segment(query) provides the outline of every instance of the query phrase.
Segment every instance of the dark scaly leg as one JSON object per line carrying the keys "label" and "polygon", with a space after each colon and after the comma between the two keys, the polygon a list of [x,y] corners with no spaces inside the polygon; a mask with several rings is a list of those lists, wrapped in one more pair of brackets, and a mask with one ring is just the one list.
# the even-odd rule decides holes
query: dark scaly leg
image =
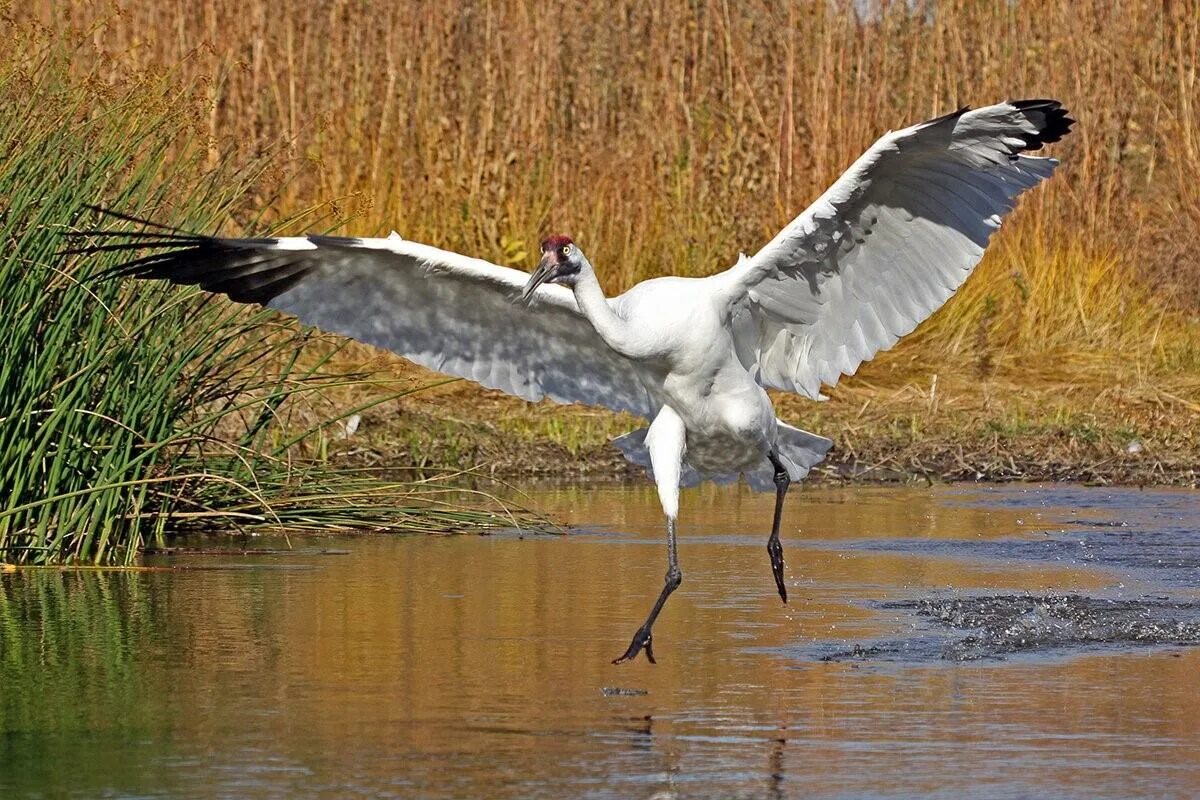
{"label": "dark scaly leg", "polygon": [[682,574],[678,565],[676,537],[676,520],[668,516],[667,523],[668,545],[668,568],[663,589],[644,623],[636,632],[626,652],[612,662],[618,664],[633,660],[643,648],[650,663],[656,663],[652,648],[652,627],[668,597],[681,584]]}
{"label": "dark scaly leg", "polygon": [[773,449],[768,455],[774,469],[774,481],[776,488],[776,498],[772,530],[767,543],[767,550],[770,558],[773,575],[780,596],[783,602],[787,604],[787,593],[783,574],[784,566],[783,551],[779,536],[784,500],[790,484],[790,478],[786,469]]}

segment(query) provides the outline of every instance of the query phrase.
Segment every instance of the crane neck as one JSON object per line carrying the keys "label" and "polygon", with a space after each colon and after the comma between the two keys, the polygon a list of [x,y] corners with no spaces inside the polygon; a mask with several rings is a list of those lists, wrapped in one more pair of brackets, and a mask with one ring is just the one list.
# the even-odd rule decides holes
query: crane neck
{"label": "crane neck", "polygon": [[593,269],[588,268],[581,271],[574,283],[573,290],[576,301],[581,311],[604,341],[616,351],[628,356],[635,356],[631,351],[631,333],[629,324],[615,312],[605,296]]}

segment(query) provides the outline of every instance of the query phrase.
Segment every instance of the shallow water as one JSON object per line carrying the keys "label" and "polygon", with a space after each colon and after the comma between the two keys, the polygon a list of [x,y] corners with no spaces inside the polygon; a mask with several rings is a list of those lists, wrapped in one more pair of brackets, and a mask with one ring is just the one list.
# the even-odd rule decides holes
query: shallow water
{"label": "shallow water", "polygon": [[[1049,488],[804,490],[790,497],[784,531],[791,604],[783,607],[775,593],[764,547],[771,497],[709,487],[685,493],[680,544],[684,581],[655,628],[656,664],[612,665],[658,592],[666,562],[659,513],[649,488],[597,488],[541,492],[534,499],[581,527],[570,536],[490,535],[292,540],[289,555],[176,557],[157,561],[205,568],[153,573],[26,572],[0,575],[0,797],[116,796],[333,797],[1186,797],[1200,795],[1200,621],[1200,496],[1190,492]],[[283,540],[252,540],[249,547],[285,547]]]}

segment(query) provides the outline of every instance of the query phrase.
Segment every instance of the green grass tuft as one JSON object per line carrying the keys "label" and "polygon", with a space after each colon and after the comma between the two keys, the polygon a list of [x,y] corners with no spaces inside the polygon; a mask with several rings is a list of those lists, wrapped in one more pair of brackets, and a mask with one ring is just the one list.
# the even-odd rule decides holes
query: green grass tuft
{"label": "green grass tuft", "polygon": [[266,312],[243,309],[196,292],[97,278],[121,256],[71,260],[62,255],[65,232],[93,224],[86,204],[102,204],[208,231],[259,176],[268,162],[262,157],[237,166],[213,160],[189,130],[190,95],[169,76],[139,76],[117,86],[70,72],[60,44],[48,42],[0,64],[0,101],[8,112],[0,117],[0,243],[0,353],[0,562],[129,564],[147,542],[159,542],[167,530],[184,526],[285,526],[289,528],[439,530],[509,522],[509,517],[462,508],[462,499],[433,484],[390,483],[294,462],[295,443],[336,421],[328,418],[283,433],[275,421],[280,408],[297,397],[358,378],[328,370],[330,353],[314,362],[301,358],[309,333]]}

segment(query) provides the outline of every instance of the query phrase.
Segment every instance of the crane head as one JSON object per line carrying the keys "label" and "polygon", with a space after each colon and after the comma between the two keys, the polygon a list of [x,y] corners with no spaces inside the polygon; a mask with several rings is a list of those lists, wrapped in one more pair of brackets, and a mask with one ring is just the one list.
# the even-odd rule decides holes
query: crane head
{"label": "crane head", "polygon": [[541,244],[541,258],[536,269],[522,291],[521,299],[528,301],[533,295],[538,286],[544,283],[560,283],[572,286],[575,278],[587,263],[579,249],[567,235],[555,234],[546,237]]}

